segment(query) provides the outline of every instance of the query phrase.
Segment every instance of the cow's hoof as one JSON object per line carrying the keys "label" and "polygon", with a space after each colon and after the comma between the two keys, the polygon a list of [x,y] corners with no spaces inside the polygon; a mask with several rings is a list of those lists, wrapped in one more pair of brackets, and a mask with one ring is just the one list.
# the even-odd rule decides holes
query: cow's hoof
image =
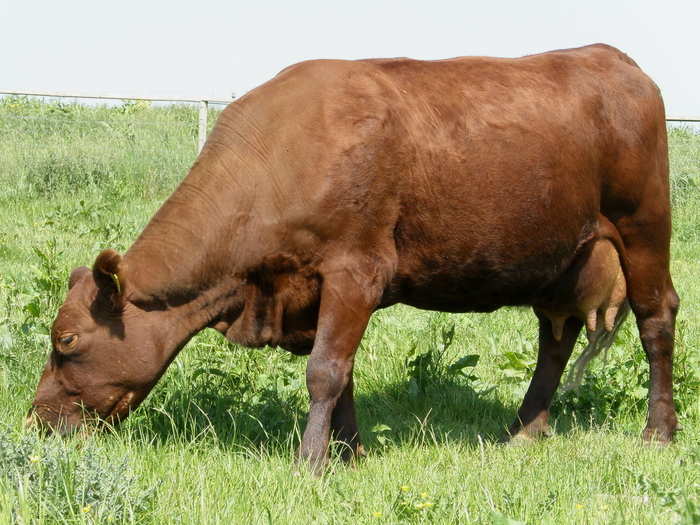
{"label": "cow's hoof", "polygon": [[514,447],[520,447],[529,446],[536,442],[536,438],[524,432],[520,432],[512,436],[507,436],[504,442],[507,446]]}
{"label": "cow's hoof", "polygon": [[523,427],[511,427],[506,435],[501,440],[502,443],[515,446],[520,446],[532,443],[539,439],[551,437],[554,435],[554,430],[550,425],[545,423],[546,424],[533,424]]}
{"label": "cow's hoof", "polygon": [[353,446],[349,445],[345,443],[341,443],[342,448],[340,453],[340,457],[342,461],[348,464],[354,464],[358,460],[367,456],[367,452],[362,444],[358,443]]}
{"label": "cow's hoof", "polygon": [[320,477],[325,473],[327,468],[329,465],[329,460],[326,455],[316,456],[317,457],[311,456],[311,457],[297,453],[297,457],[295,463],[295,471],[301,475],[301,472],[305,471],[316,477]]}
{"label": "cow's hoof", "polygon": [[643,432],[642,437],[644,444],[666,446],[672,443],[675,432],[679,430],[678,426],[672,431],[668,429],[664,430],[652,427],[646,427]]}

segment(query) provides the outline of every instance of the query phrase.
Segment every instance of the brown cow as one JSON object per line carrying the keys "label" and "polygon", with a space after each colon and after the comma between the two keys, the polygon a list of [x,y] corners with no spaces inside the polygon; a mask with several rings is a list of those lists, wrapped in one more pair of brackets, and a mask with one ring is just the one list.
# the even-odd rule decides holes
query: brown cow
{"label": "brown cow", "polygon": [[[491,311],[506,305],[539,305],[566,275],[584,248],[597,238],[603,217],[619,239],[627,290],[651,369],[649,412],[644,438],[671,441],[677,425],[672,393],[672,353],[678,300],[669,273],[670,219],[667,144],[664,109],[658,88],[628,56],[609,46],[597,45],[512,59],[469,57],[438,61],[399,59],[347,61],[327,60],[298,63],[227,107],[190,172],[123,257],[109,249],[98,256],[92,269],[73,270],[70,289],[51,330],[53,351],[39,384],[33,410],[39,419],[64,432],[77,428],[88,414],[119,421],[141,402],[185,343],[198,331],[212,326],[231,340],[249,346],[277,345],[299,354],[310,353],[306,377],[312,405],[298,455],[318,468],[326,462],[330,431],[353,452],[360,447],[354,410],[352,372],[355,353],[372,312],[399,302],[422,308],[452,312]],[[549,319],[540,313],[539,356],[534,376],[511,433],[540,434],[554,393],[583,322],[570,316],[555,338]]]}

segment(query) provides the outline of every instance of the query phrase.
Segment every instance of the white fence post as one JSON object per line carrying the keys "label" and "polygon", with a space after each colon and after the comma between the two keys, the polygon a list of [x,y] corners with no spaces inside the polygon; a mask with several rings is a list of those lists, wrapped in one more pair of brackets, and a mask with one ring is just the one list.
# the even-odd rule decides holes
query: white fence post
{"label": "white fence post", "polygon": [[207,128],[208,106],[208,102],[205,100],[201,100],[199,104],[199,119],[198,142],[198,154],[202,151],[207,135]]}

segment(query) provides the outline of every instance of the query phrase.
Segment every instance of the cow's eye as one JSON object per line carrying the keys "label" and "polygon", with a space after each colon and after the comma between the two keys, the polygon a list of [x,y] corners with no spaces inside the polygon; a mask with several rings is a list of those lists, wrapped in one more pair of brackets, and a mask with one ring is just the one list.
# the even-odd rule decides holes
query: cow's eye
{"label": "cow's eye", "polygon": [[61,347],[70,349],[74,347],[74,346],[77,341],[77,335],[73,334],[69,334],[59,338],[59,342]]}

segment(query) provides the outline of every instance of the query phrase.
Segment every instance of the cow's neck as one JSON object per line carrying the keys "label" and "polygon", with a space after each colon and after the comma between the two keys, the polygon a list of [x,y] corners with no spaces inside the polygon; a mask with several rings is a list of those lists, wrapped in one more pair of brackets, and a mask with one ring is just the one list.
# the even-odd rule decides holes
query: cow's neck
{"label": "cow's neck", "polygon": [[162,206],[124,257],[126,275],[134,299],[144,305],[166,310],[168,315],[178,317],[188,330],[195,331],[226,315],[228,319],[236,315],[242,304],[240,284],[260,253],[270,248],[273,238],[264,238],[260,226],[261,214],[270,219],[270,206],[261,203],[260,181],[267,181],[276,168],[268,156],[272,150],[252,114],[246,114],[244,97],[224,111],[208,138],[204,149],[181,184]]}
{"label": "cow's neck", "polygon": [[[236,246],[249,246],[247,239],[252,205],[251,190],[237,183],[236,168],[223,160],[213,147],[208,154],[202,154],[185,179],[154,216],[124,258],[126,276],[136,299],[142,302],[172,306],[191,302],[204,292],[219,289],[225,281],[233,279],[240,269],[242,252]],[[209,302],[217,302],[215,297]]]}
{"label": "cow's neck", "polygon": [[238,316],[243,307],[240,282],[231,280],[219,284],[215,287],[202,293],[192,301],[179,305],[169,306],[157,314],[163,328],[161,337],[163,348],[168,355],[165,356],[168,361],[172,359],[179,349],[186,344],[192,336],[204,328],[219,322],[224,312],[229,315]]}

